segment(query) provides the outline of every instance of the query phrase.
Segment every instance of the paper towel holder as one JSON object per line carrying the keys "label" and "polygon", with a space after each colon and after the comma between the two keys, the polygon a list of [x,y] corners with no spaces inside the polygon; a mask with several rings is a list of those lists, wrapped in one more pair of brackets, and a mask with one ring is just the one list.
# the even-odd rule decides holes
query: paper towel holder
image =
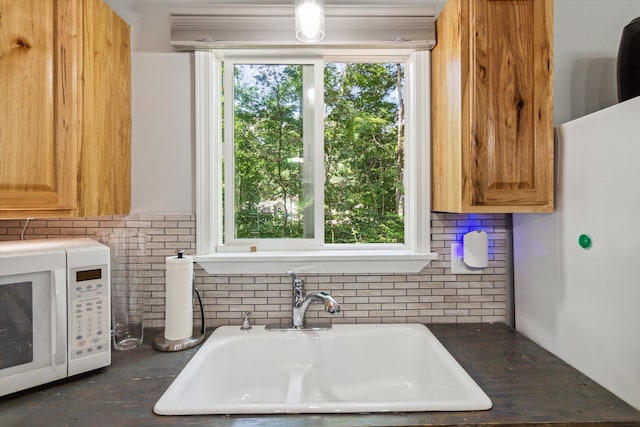
{"label": "paper towel holder", "polygon": [[200,308],[202,325],[199,330],[194,328],[193,334],[189,337],[178,340],[167,340],[164,335],[164,330],[157,335],[154,340],[152,345],[155,350],[167,352],[174,352],[188,349],[198,345],[203,341],[206,333],[204,311],[200,294],[197,288],[194,287],[194,292],[197,297]]}
{"label": "paper towel holder", "polygon": [[[195,273],[192,283],[192,288],[198,300],[201,316],[201,326],[199,330],[194,328],[192,336],[183,339],[175,340],[166,339],[164,330],[157,335],[154,340],[152,346],[156,350],[166,352],[173,352],[185,350],[197,346],[204,340],[206,333],[204,310],[202,300],[199,291],[195,286]],[[176,253],[178,258],[183,258],[184,252],[180,250]]]}

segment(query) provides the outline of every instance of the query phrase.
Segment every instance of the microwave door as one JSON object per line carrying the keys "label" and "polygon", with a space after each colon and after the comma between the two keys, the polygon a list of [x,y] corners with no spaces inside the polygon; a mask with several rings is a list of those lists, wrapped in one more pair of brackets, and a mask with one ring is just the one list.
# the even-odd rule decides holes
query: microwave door
{"label": "microwave door", "polygon": [[66,299],[65,254],[32,255],[28,264],[20,257],[2,257],[2,276],[0,276],[0,396],[62,378],[67,377],[66,343]]}
{"label": "microwave door", "polygon": [[31,303],[33,290],[31,282],[20,282],[0,286],[0,369],[5,369],[23,364],[33,362],[33,308]]}

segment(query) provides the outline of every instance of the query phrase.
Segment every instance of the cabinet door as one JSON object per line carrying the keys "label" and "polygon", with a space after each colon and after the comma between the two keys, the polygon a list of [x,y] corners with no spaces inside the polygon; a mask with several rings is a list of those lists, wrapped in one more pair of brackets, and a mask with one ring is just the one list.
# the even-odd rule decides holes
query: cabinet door
{"label": "cabinet door", "polygon": [[552,0],[479,0],[470,2],[474,42],[471,78],[473,82],[469,171],[471,206],[517,206],[539,210],[553,210],[553,126],[552,49],[553,21]]}
{"label": "cabinet door", "polygon": [[0,0],[0,171],[0,218],[22,216],[67,216],[76,209],[77,146],[79,133],[77,96],[78,12],[74,0],[44,0],[38,1]]}
{"label": "cabinet door", "polygon": [[81,203],[79,212],[80,216],[93,216],[119,214],[128,214],[130,210],[130,155],[131,133],[130,92],[131,61],[130,56],[130,27],[106,5],[101,1],[88,1],[84,3],[83,35],[83,131],[79,182]]}

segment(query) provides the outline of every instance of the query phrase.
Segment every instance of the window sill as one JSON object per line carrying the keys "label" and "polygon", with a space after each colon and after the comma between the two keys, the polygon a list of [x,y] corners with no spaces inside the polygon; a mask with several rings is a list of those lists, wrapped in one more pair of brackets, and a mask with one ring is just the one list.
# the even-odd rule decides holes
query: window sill
{"label": "window sill", "polygon": [[432,261],[438,258],[438,253],[418,253],[406,250],[333,250],[331,251],[309,251],[305,252],[287,251],[269,251],[246,253],[217,253],[210,255],[198,255],[193,258],[208,274],[254,274],[283,273],[287,271],[304,273],[418,273]]}

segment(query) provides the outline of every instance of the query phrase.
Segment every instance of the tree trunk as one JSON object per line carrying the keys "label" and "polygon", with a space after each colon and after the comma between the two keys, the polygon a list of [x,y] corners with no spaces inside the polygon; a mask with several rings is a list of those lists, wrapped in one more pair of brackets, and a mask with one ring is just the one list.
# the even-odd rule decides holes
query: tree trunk
{"label": "tree trunk", "polygon": [[[327,159],[325,163],[325,183],[329,183],[331,180],[331,158],[333,151],[333,145],[338,133],[338,126],[337,122],[333,129],[333,135],[331,141],[325,141],[325,148]],[[331,220],[326,223],[326,217],[325,220],[325,226],[328,224],[331,236],[331,243],[335,243],[335,233],[333,225],[333,195],[328,192],[324,194],[326,197],[325,202],[327,206],[327,210]],[[339,97],[340,99],[344,99],[348,73],[350,67],[350,63],[346,63],[341,79]]]}

